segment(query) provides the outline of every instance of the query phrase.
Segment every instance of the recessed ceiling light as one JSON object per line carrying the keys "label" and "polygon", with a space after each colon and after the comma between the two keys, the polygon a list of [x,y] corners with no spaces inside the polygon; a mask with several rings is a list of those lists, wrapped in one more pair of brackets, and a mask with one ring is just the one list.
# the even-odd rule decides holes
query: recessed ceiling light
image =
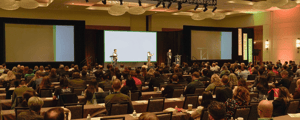
{"label": "recessed ceiling light", "polygon": [[72,4],[74,4],[73,2]]}
{"label": "recessed ceiling light", "polygon": [[69,8],[69,6],[65,6],[68,8]]}

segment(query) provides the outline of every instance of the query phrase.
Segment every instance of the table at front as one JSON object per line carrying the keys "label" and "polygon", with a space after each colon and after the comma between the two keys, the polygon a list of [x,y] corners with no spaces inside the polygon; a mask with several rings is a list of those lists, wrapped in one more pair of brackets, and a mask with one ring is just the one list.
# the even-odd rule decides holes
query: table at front
{"label": "table at front", "polygon": [[284,115],[284,116],[275,117],[272,119],[277,120],[300,120],[300,118],[299,117],[295,118],[297,117],[293,118],[288,115]]}

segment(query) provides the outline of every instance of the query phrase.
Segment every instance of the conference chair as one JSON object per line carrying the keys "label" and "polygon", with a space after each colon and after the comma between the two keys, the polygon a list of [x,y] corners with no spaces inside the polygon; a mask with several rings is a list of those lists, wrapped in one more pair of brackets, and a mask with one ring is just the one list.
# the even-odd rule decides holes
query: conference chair
{"label": "conference chair", "polygon": [[290,100],[288,103],[288,107],[286,109],[285,114],[290,113],[297,113],[298,107],[299,107],[299,103],[300,99],[296,99],[294,100]]}
{"label": "conference chair", "polygon": [[251,106],[246,106],[242,107],[238,107],[236,110],[234,115],[234,119],[238,119],[236,118],[241,117],[244,119],[242,120],[248,120],[248,118],[251,108]]}
{"label": "conference chair", "polygon": [[46,97],[52,97],[52,93],[53,89],[41,89],[40,92],[40,96],[41,98]]}
{"label": "conference chair", "polygon": [[226,88],[223,86],[216,86],[214,89],[213,94],[216,94],[216,90]]}
{"label": "conference chair", "polygon": [[23,100],[22,96],[18,97],[16,97],[14,102],[16,103],[15,106],[18,106]]}
{"label": "conference chair", "polygon": [[59,79],[57,78],[49,78],[50,82],[59,82]]}
{"label": "conference chair", "polygon": [[253,75],[248,75],[247,78],[247,80],[255,80],[255,79],[257,75],[255,74],[251,74]]}
{"label": "conference chair", "polygon": [[130,110],[128,110],[129,108],[129,102],[123,102],[121,103],[111,103],[110,111],[108,111],[108,115],[116,115],[127,114],[131,114],[127,112]]}
{"label": "conference chair", "polygon": [[139,90],[134,90],[132,91],[131,92],[131,96],[130,94],[131,101],[140,100],[141,96],[141,91]]}
{"label": "conference chair", "polygon": [[209,120],[208,110],[205,108],[202,110],[201,119],[202,120]]}
{"label": "conference chair", "polygon": [[76,103],[71,103],[69,104],[64,104],[64,108],[66,108],[70,110],[71,112],[71,117],[72,119],[76,119],[83,118],[84,110],[84,104]]}
{"label": "conference chair", "polygon": [[174,98],[182,96],[180,95],[184,93],[184,89],[174,89],[172,97]]}
{"label": "conference chair", "polygon": [[11,95],[13,94],[14,90],[9,90],[6,92],[6,96],[5,99],[11,99]]}
{"label": "conference chair", "polygon": [[[18,114],[20,114],[22,112],[29,110],[29,108],[27,107],[16,107],[14,108],[16,120],[19,118],[17,118]],[[1,112],[1,114],[2,114],[2,113]]]}
{"label": "conference chair", "polygon": [[159,120],[172,120],[172,116],[173,112],[159,112],[161,113],[156,113],[156,117],[157,116]]}
{"label": "conference chair", "polygon": [[289,87],[289,92],[293,94],[294,93],[296,88],[297,88],[296,81],[297,80],[292,80]]}
{"label": "conference chair", "polygon": [[163,97],[158,97],[156,98],[152,98],[152,99],[150,98],[148,99],[147,112],[159,112],[164,110],[164,106],[165,98]]}
{"label": "conference chair", "polygon": [[64,106],[64,104],[77,103],[78,101],[78,96],[76,94],[72,93],[65,93],[67,94],[62,94],[59,96],[58,96],[60,101],[61,101]]}
{"label": "conference chair", "polygon": [[196,88],[194,94],[199,96],[200,95],[201,96],[205,90],[205,87],[200,87],[202,88]]}
{"label": "conference chair", "polygon": [[251,109],[248,117],[248,120],[257,120],[259,117],[257,109],[259,102],[250,102]]}
{"label": "conference chair", "polygon": [[74,88],[73,91],[73,93],[77,95],[81,95],[82,93],[83,91],[84,93],[85,89],[78,89]]}
{"label": "conference chair", "polygon": [[125,120],[125,117],[104,117],[102,118],[100,119],[102,120]]}
{"label": "conference chair", "polygon": [[183,105],[183,109],[188,109],[188,104],[192,104],[193,106],[193,108],[197,108],[198,106],[198,102],[199,96],[197,95],[191,94],[187,94],[185,97],[184,104]]}
{"label": "conference chair", "polygon": [[105,103],[105,97],[109,95],[109,92],[98,92],[94,93],[95,95],[95,97],[97,101],[97,103]]}

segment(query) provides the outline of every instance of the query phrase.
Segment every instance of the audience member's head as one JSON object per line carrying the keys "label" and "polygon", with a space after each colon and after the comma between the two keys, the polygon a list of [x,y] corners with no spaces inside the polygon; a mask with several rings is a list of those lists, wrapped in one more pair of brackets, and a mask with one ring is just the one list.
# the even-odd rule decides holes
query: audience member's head
{"label": "audience member's head", "polygon": [[212,95],[210,91],[205,91],[204,93],[203,91],[202,97],[201,106],[204,106],[202,107],[207,108],[209,104],[213,101],[213,99]]}
{"label": "audience member's head", "polygon": [[93,96],[95,92],[95,90],[93,86],[89,87],[91,86],[87,87],[85,96],[85,100],[90,101],[92,101]]}
{"label": "audience member's head", "polygon": [[242,78],[241,77],[238,81],[238,86],[241,86],[247,89],[248,89],[248,87],[246,82],[247,81]]}
{"label": "audience member's head", "polygon": [[234,88],[233,95],[233,99],[235,100],[242,101],[246,101],[244,102],[249,103],[250,99],[250,94],[248,90],[244,87],[240,86],[236,86],[238,87],[235,89]]}
{"label": "audience member's head", "polygon": [[87,74],[87,70],[84,70],[81,72],[82,76],[86,76]]}
{"label": "audience member's head", "polygon": [[131,70],[130,73],[131,77],[136,77],[137,75],[136,71],[135,70]]}
{"label": "audience member's head", "polygon": [[223,85],[220,78],[217,74],[213,74],[211,77],[211,83],[216,84],[214,85],[219,86]]}
{"label": "audience member's head", "polygon": [[22,96],[23,101],[22,101],[21,105],[24,107],[27,107],[28,106],[28,102],[29,98],[33,97],[31,96],[36,96],[36,93],[37,92],[28,90],[24,92]]}
{"label": "audience member's head", "polygon": [[79,79],[80,77],[80,73],[79,72],[75,72],[72,74],[72,78],[75,79]]}
{"label": "audience member's head", "polygon": [[226,116],[226,108],[224,104],[224,103],[213,101],[208,107],[209,116],[210,120],[224,120]]}
{"label": "audience member's head", "polygon": [[200,73],[198,72],[194,72],[192,75],[192,79],[194,80],[198,80],[200,77]]}
{"label": "audience member's head", "polygon": [[160,120],[158,118],[154,113],[146,112],[147,113],[142,113],[138,119],[139,120]]}
{"label": "audience member's head", "polygon": [[133,79],[130,79],[126,80],[126,86],[127,86],[131,89],[136,89],[137,91],[137,87],[134,80]]}
{"label": "audience member's head", "polygon": [[228,76],[227,75],[223,75],[221,80],[223,84],[223,85],[227,85],[229,83],[228,80]]}
{"label": "audience member's head", "polygon": [[282,78],[287,78],[288,76],[288,71],[284,70],[280,73]]}
{"label": "audience member's head", "polygon": [[65,119],[64,110],[63,108],[58,107],[56,108],[52,108],[47,111],[44,115],[44,120],[64,120]]}
{"label": "audience member's head", "polygon": [[115,79],[112,83],[112,88],[113,88],[115,92],[119,91],[121,87],[121,81],[119,79]]}
{"label": "audience member's head", "polygon": [[45,77],[44,76],[39,86],[41,88],[50,88],[50,87],[52,83],[50,81],[48,76]]}
{"label": "audience member's head", "polygon": [[171,78],[172,82],[173,82],[177,83],[179,80],[177,75],[175,73]]}
{"label": "audience member's head", "polygon": [[67,88],[68,86],[68,82],[67,78],[63,77],[65,78],[61,78],[60,81],[60,87],[63,88]]}
{"label": "audience member's head", "polygon": [[30,97],[28,101],[28,105],[29,109],[34,111],[38,113],[39,113],[44,103],[44,102],[41,98],[34,96],[32,97]]}
{"label": "audience member's head", "polygon": [[257,108],[258,114],[260,117],[261,118],[270,118],[272,117],[273,109],[273,105],[271,101],[265,100],[261,100],[263,101],[260,101],[258,106]]}

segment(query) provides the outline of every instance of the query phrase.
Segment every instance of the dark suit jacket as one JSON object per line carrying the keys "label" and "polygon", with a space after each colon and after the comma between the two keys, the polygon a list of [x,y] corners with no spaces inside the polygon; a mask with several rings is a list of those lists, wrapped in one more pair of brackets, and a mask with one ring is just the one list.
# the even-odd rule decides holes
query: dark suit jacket
{"label": "dark suit jacket", "polygon": [[154,87],[160,87],[161,80],[162,82],[163,80],[159,77],[154,77],[150,79],[149,86],[149,90],[152,91],[154,90]]}
{"label": "dark suit jacket", "polygon": [[191,82],[191,84],[190,82],[186,88],[185,92],[184,90],[184,95],[189,94],[194,94],[196,88],[204,87],[203,83],[201,81],[195,80]]}
{"label": "dark suit jacket", "polygon": [[225,87],[221,89],[217,89],[216,92],[216,101],[221,102],[225,102],[228,98],[232,98],[233,94],[232,90],[228,87]]}
{"label": "dark suit jacket", "polygon": [[68,81],[69,85],[67,85],[71,88],[81,89],[85,89],[86,87],[86,81],[79,79],[72,79],[74,80],[70,80]]}
{"label": "dark suit jacket", "polygon": [[281,85],[287,88],[288,90],[291,82],[290,83],[289,79],[285,78],[284,77],[281,81],[274,85],[277,87],[280,85]]}
{"label": "dark suit jacket", "polygon": [[273,112],[272,116],[274,117],[278,116],[285,115],[286,105],[284,101],[282,100],[284,99],[277,99],[273,101]]}

